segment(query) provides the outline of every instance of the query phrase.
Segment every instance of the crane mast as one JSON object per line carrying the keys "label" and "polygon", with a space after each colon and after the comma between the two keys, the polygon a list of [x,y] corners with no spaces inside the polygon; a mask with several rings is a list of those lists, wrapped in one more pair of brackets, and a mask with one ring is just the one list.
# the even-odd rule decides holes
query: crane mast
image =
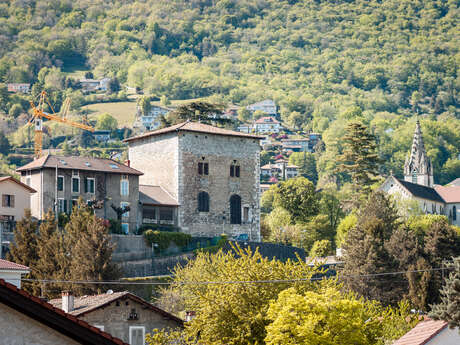
{"label": "crane mast", "polygon": [[[66,118],[67,113],[70,107],[70,99],[68,98],[64,100],[61,113],[61,116],[59,116],[55,113],[53,108],[48,99],[45,91],[42,91],[40,95],[39,102],[37,106],[31,101],[31,105],[33,112],[33,116],[30,122],[34,122],[34,157],[38,158],[42,155],[43,135],[43,118],[46,118],[48,120],[54,121],[66,124],[73,127],[78,128],[92,132],[94,132],[94,128],[88,125],[70,120]],[[53,114],[49,114],[44,112],[45,101],[48,104]]]}

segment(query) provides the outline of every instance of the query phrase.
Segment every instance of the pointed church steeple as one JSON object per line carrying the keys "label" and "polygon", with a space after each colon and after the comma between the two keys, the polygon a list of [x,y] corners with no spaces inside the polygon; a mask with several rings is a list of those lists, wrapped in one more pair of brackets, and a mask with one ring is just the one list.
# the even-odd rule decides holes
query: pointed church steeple
{"label": "pointed church steeple", "polygon": [[433,173],[433,169],[430,158],[427,156],[423,141],[422,133],[420,123],[418,119],[417,119],[410,156],[406,158],[404,169],[404,177],[405,181],[406,181],[430,187],[434,186]]}

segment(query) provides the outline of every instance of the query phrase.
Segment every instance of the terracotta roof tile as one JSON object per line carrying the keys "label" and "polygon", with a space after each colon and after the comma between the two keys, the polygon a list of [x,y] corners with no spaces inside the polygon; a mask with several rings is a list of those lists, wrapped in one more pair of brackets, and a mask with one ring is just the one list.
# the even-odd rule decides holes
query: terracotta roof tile
{"label": "terracotta roof tile", "polygon": [[411,330],[402,337],[392,344],[395,345],[422,345],[426,344],[444,329],[447,327],[448,323],[444,321],[427,320],[420,322]]}
{"label": "terracotta roof tile", "polygon": [[279,120],[278,122],[275,118],[268,116],[264,117],[262,117],[255,121],[256,124],[268,124],[272,123],[279,124]]}
{"label": "terracotta roof tile", "polygon": [[139,201],[143,204],[147,205],[172,206],[179,206],[179,203],[169,194],[161,187],[159,186],[143,185],[139,185]]}
{"label": "terracotta roof tile", "polygon": [[125,142],[129,142],[153,136],[155,136],[173,132],[185,131],[212,134],[218,135],[239,137],[255,139],[263,139],[263,137],[249,134],[243,133],[221,128],[216,127],[205,124],[187,121],[182,123],[178,124],[165,128],[153,131],[137,136],[129,138],[124,140]]}
{"label": "terracotta roof tile", "polygon": [[18,172],[28,170],[32,170],[44,168],[56,168],[56,166],[60,169],[69,169],[89,171],[105,172],[123,174],[142,175],[142,172],[110,159],[94,158],[90,157],[74,156],[57,156],[48,154],[48,155],[39,158],[17,169]]}
{"label": "terracotta roof tile", "polygon": [[442,186],[435,186],[435,189],[438,194],[443,198],[446,203],[460,203],[460,186],[450,186],[446,187]]}
{"label": "terracotta roof tile", "polygon": [[[83,320],[77,319],[73,316],[64,312],[63,310],[59,309],[35,296],[31,295],[22,289],[18,289],[15,285],[6,282],[2,279],[0,279],[0,290],[5,289],[0,292],[0,303],[2,302],[2,298],[8,298],[5,291],[10,291],[18,295],[22,295],[20,308],[15,308],[15,306],[10,304],[12,301],[8,299],[8,305],[13,308],[21,312],[25,309],[31,308],[30,304],[24,303],[27,301],[32,301],[38,309],[31,311],[30,317],[35,319],[40,322],[44,322],[34,314],[39,310],[43,312],[46,310],[53,312],[61,316],[61,318],[52,318],[47,325],[49,327],[58,326],[67,322],[70,321],[81,327],[80,332],[84,331],[89,331],[104,338],[109,339],[111,343],[122,345],[130,345],[125,343],[119,339],[114,337],[108,333],[93,327]],[[102,340],[100,337],[97,343],[98,345]],[[69,337],[76,336],[77,334],[68,335]],[[87,343],[90,344],[96,344],[95,342]],[[103,344],[108,344],[104,340]],[[83,336],[80,333],[78,336]]]}
{"label": "terracotta roof tile", "polygon": [[29,267],[12,262],[6,260],[0,259],[0,270],[15,270],[28,271],[30,270]]}

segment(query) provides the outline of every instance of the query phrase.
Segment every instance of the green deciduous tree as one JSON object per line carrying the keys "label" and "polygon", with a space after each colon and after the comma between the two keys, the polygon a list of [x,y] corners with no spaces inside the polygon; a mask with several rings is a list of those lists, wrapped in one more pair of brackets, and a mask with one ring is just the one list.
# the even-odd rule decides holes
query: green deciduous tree
{"label": "green deciduous tree", "polygon": [[309,218],[317,214],[319,210],[319,196],[316,192],[313,183],[303,177],[296,177],[279,183],[274,195],[274,206],[283,208],[289,212],[295,222],[305,222],[309,220]]}
{"label": "green deciduous tree", "polygon": [[96,125],[96,129],[103,130],[108,130],[112,131],[117,129],[118,127],[118,123],[116,119],[108,113],[105,113],[100,115],[99,114]]}
{"label": "green deciduous tree", "polygon": [[330,240],[318,240],[320,241],[315,241],[309,254],[310,257],[325,257],[333,254],[331,242]]}

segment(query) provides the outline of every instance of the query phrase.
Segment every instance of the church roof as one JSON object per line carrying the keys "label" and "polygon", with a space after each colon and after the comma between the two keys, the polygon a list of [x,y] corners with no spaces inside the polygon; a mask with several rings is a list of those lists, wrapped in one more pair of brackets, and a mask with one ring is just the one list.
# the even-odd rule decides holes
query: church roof
{"label": "church roof", "polygon": [[444,199],[446,203],[460,203],[460,186],[450,186],[446,187],[442,186],[435,186],[435,189],[438,194]]}
{"label": "church roof", "polygon": [[443,203],[445,202],[444,200],[438,193],[434,188],[425,186],[423,185],[416,184],[406,181],[395,178],[399,183],[415,197]]}

